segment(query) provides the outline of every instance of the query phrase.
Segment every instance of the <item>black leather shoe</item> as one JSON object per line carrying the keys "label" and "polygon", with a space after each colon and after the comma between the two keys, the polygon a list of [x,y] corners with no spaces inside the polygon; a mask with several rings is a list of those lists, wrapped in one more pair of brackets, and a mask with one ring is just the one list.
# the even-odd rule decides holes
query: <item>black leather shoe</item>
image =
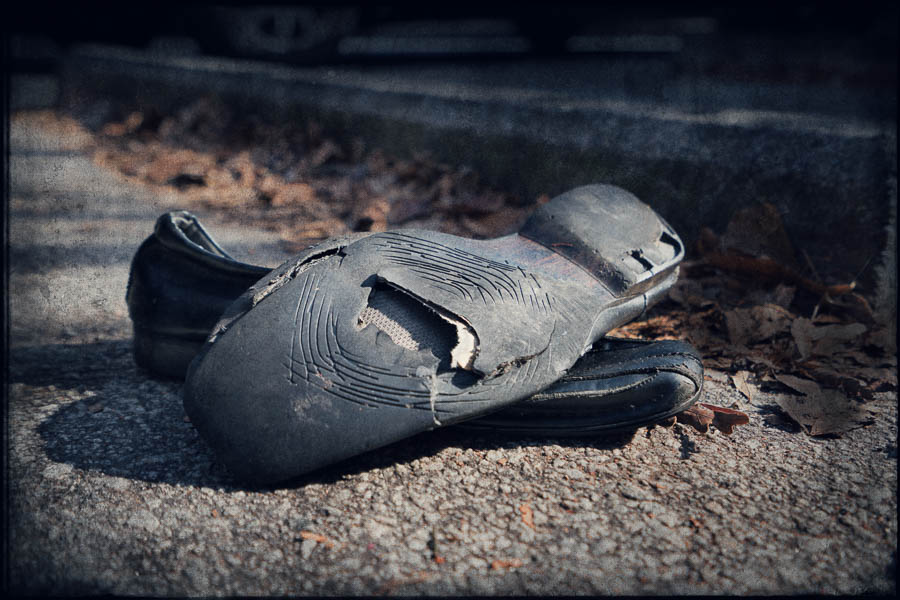
{"label": "black leather shoe", "polygon": [[[683,252],[678,236],[646,205],[624,190],[611,186],[588,186],[566,193],[538,209],[519,234],[482,242],[434,232],[405,230],[332,240],[311,248],[279,267],[245,292],[226,311],[188,371],[183,404],[193,423],[236,476],[259,482],[280,481],[423,431],[489,414],[542,391],[562,377],[605,331],[637,317],[673,284]],[[584,379],[564,382],[569,391],[544,398],[544,402],[585,393]],[[606,370],[599,363],[591,366],[597,376],[640,377]]]}
{"label": "black leather shoe", "polygon": [[633,429],[660,421],[687,409],[698,400],[702,390],[703,376],[702,362],[695,349],[687,342],[671,340],[658,341],[604,337],[579,359],[569,372],[543,391],[492,414],[460,423],[457,427],[478,431],[522,435],[559,436],[586,436]]}
{"label": "black leather shoe", "polygon": [[[562,379],[532,397],[494,413],[458,425],[469,430],[557,436],[590,435],[624,429],[631,429],[666,418],[689,407],[699,396],[703,379],[702,362],[694,349],[684,342],[633,340],[604,337],[589,350]],[[152,235],[141,245],[133,260],[126,299],[134,326],[134,354],[137,364],[154,374],[182,379],[189,365],[225,308],[270,269],[235,261],[212,238],[196,217],[187,211],[173,211],[159,217]]]}
{"label": "black leather shoe", "polygon": [[133,325],[134,340],[133,347],[135,362],[140,366],[158,375],[183,378],[189,364],[226,308],[255,282],[271,270],[239,262],[228,255],[209,235],[195,216],[186,211],[173,211],[159,217],[153,233],[139,247],[132,261],[126,295],[126,300]]}

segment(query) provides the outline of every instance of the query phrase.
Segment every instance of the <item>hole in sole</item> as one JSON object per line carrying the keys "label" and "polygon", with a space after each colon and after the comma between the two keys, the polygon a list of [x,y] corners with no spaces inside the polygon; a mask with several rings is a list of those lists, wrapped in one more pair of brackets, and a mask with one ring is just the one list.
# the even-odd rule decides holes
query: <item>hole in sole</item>
{"label": "hole in sole", "polygon": [[392,341],[399,346],[412,351],[427,351],[439,359],[438,372],[451,370],[451,359],[453,350],[459,341],[456,327],[423,303],[409,295],[383,283],[377,283],[372,289],[366,306],[357,318],[360,328],[372,325],[389,336]]}
{"label": "hole in sole", "polygon": [[667,262],[673,259],[682,252],[682,246],[679,240],[669,233],[664,231],[660,237],[658,246],[663,256],[662,258],[662,262]]}
{"label": "hole in sole", "polygon": [[642,266],[644,271],[649,270],[653,268],[653,263],[644,256],[641,250],[632,250],[629,255],[638,263]]}

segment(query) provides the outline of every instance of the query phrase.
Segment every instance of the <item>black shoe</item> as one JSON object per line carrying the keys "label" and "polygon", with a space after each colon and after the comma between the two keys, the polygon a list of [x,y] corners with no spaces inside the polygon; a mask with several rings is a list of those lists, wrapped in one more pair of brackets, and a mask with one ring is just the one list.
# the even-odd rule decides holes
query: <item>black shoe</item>
{"label": "black shoe", "polygon": [[661,421],[687,409],[698,400],[702,390],[703,370],[702,362],[695,349],[687,342],[671,340],[658,341],[604,337],[579,359],[568,373],[544,390],[497,412],[461,423],[457,427],[478,431],[521,435],[560,436],[587,436],[634,429]]}
{"label": "black shoe", "polygon": [[[683,251],[677,235],[647,206],[626,191],[610,186],[586,186],[563,195],[538,209],[519,234],[480,242],[433,232],[407,230],[373,234],[316,245],[267,275],[231,305],[188,370],[184,407],[196,427],[236,476],[260,482],[280,481],[428,429],[486,415],[542,391],[568,372],[583,353],[609,329],[633,319],[664,294],[675,280]],[[584,393],[586,388],[567,380],[563,398]],[[593,371],[631,377],[601,367]]]}
{"label": "black shoe", "polygon": [[132,261],[126,295],[126,300],[133,325],[135,363],[155,374],[183,379],[188,366],[227,307],[253,284],[271,270],[236,261],[221,248],[206,231],[195,216],[186,211],[172,211],[158,218],[152,235],[141,244]]}

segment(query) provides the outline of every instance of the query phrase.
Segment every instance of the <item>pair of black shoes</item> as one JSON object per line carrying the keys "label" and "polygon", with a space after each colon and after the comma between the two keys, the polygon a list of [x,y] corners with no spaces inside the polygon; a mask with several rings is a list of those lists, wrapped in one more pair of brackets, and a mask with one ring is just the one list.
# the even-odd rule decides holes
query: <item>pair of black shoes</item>
{"label": "pair of black shoes", "polygon": [[628,192],[613,186],[594,185],[571,190],[539,208],[519,233],[483,242],[429,231],[407,230],[336,237],[311,247],[274,270],[237,262],[218,246],[191,213],[181,211],[164,214],[133,260],[126,298],[133,323],[135,362],[156,374],[185,378],[184,407],[193,424],[235,475],[254,482],[280,481],[435,427],[455,424],[477,430],[555,436],[597,434],[652,424],[684,410],[698,400],[702,384],[702,362],[686,342],[609,339],[604,333],[633,319],[665,295],[677,277],[684,249],[677,235],[658,215]]}

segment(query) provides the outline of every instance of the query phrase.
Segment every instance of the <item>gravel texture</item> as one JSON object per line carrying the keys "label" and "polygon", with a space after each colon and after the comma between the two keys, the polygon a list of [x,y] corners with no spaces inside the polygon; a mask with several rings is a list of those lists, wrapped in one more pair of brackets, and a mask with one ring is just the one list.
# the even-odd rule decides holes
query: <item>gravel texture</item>
{"label": "gravel texture", "polygon": [[[739,402],[752,420],[729,437],[712,429],[704,435],[684,426],[638,430],[634,435],[611,439],[489,438],[451,429],[416,436],[275,488],[248,488],[230,477],[184,417],[178,382],[154,380],[133,365],[124,295],[129,257],[173,199],[157,197],[95,166],[70,134],[49,128],[39,115],[20,113],[11,121],[11,329],[9,401],[9,573],[12,592],[35,594],[214,595],[745,594],[896,592],[897,504],[897,395],[882,392],[866,406],[876,414],[874,424],[831,439],[807,437],[777,409],[774,391],[763,390],[747,402],[718,370],[708,369],[705,401],[726,406]],[[284,253],[272,234],[225,224],[201,212],[216,238],[242,258],[275,265]]]}

